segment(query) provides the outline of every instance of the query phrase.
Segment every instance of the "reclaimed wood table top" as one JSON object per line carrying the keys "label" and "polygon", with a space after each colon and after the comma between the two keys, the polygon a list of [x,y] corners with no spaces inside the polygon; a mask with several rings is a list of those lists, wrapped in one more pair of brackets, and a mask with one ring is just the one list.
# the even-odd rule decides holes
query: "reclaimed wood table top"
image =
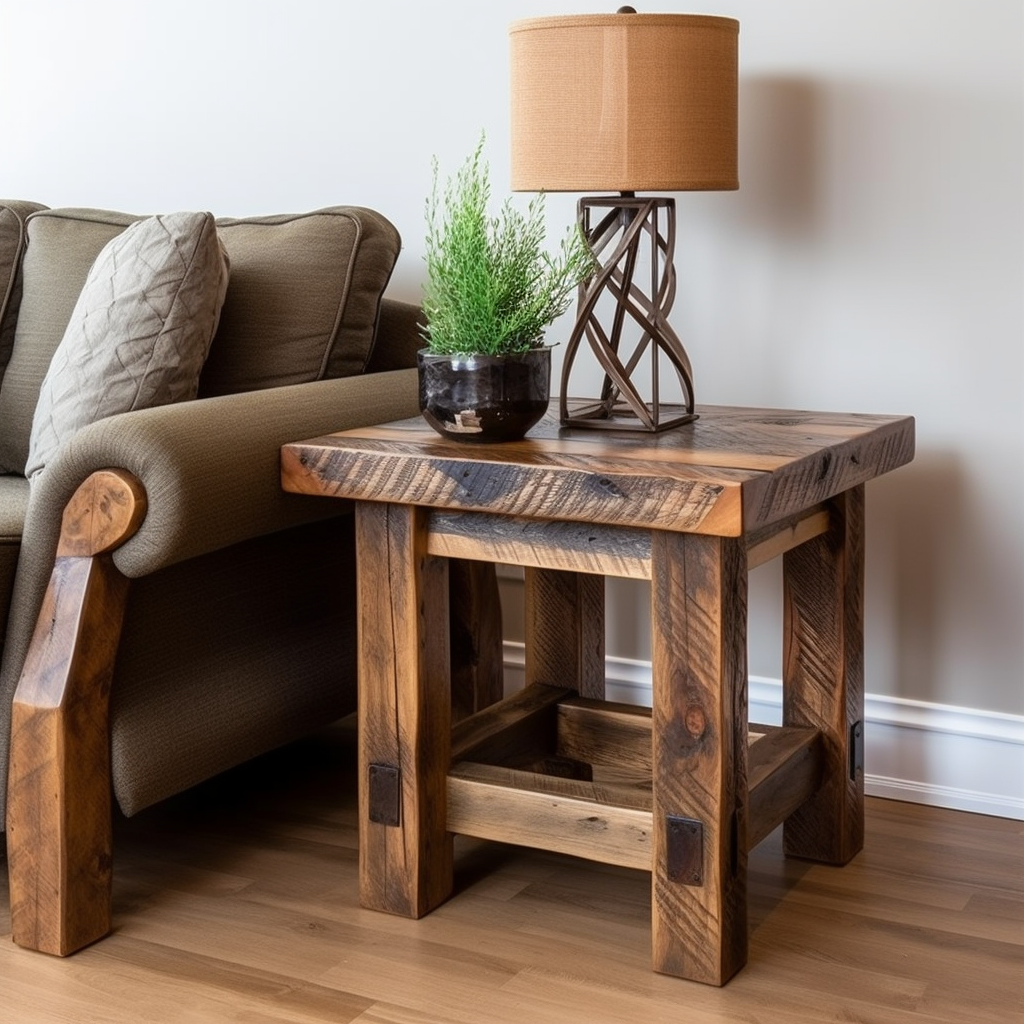
{"label": "reclaimed wood table top", "polygon": [[282,450],[282,484],[287,491],[548,520],[588,522],[737,537],[766,526],[910,462],[914,454],[914,417],[699,405],[696,422],[658,434],[561,428],[554,403],[551,412],[522,441],[483,445],[449,441],[434,432],[420,417],[345,431],[287,445]]}

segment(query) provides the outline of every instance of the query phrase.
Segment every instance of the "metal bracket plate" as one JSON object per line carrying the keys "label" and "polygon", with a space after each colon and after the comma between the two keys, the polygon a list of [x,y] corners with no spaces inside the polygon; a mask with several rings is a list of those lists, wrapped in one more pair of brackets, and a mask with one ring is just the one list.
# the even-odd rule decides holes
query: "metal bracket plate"
{"label": "metal bracket plate", "polygon": [[666,816],[667,842],[667,874],[670,881],[692,886],[703,886],[703,823],[699,820],[673,816]]}
{"label": "metal bracket plate", "polygon": [[396,828],[400,823],[400,813],[401,773],[397,767],[378,764],[370,764],[368,782],[368,812],[370,822]]}
{"label": "metal bracket plate", "polygon": [[849,753],[849,778],[855,782],[859,773],[863,774],[864,764],[864,725],[862,721],[856,721],[850,728]]}

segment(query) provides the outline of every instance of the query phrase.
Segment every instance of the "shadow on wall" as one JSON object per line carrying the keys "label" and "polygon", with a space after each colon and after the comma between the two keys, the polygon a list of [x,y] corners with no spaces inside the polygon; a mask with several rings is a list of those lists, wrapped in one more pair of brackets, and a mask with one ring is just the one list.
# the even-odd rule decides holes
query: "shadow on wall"
{"label": "shadow on wall", "polygon": [[[891,633],[891,643],[876,647],[876,655],[889,646],[890,666],[876,673],[869,670],[868,689],[872,689],[872,676],[892,676],[886,689],[891,695],[920,700],[937,700],[933,689],[941,647],[939,555],[942,546],[950,544],[949,523],[961,519],[963,481],[958,456],[952,453],[918,453],[914,462],[893,476],[871,482],[868,493],[868,590],[866,606],[867,628],[876,633],[883,629]],[[883,610],[887,621],[872,626],[870,620]],[[871,644],[866,653],[871,659]]]}
{"label": "shadow on wall", "polygon": [[740,191],[729,211],[745,232],[762,232],[780,239],[803,238],[813,233],[821,215],[820,188],[821,177],[818,165],[820,123],[822,107],[821,86],[809,79],[752,76],[740,80]]}
{"label": "shadow on wall", "polygon": [[787,405],[790,387],[784,355],[802,325],[812,315],[807,292],[816,271],[810,257],[818,251],[828,218],[821,141],[827,98],[823,84],[808,78],[744,76],[740,83],[739,191],[727,193],[686,193],[678,198],[681,228],[677,242],[676,268],[680,276],[679,293],[671,318],[693,360],[698,401],[746,405]]}
{"label": "shadow on wall", "polygon": [[[714,209],[715,221],[724,213],[746,236],[760,231],[780,240],[828,232],[880,233],[902,239],[913,253],[922,239],[964,243],[964,236],[984,242],[994,228],[1009,245],[1007,251],[1019,255],[1020,176],[1024,162],[1021,100],[981,91],[943,90],[856,79],[749,76],[740,81],[740,188],[733,201]],[[982,195],[971,196],[981,179],[989,186]]]}
{"label": "shadow on wall", "polygon": [[[918,700],[1021,714],[1020,671],[1024,661],[1024,640],[1018,619],[1024,600],[1024,583],[1014,571],[1015,558],[1002,539],[990,511],[983,508],[964,458],[955,452],[921,452],[909,466],[868,486],[868,596],[866,613],[873,633],[891,632],[890,644],[879,643],[879,654],[891,646],[891,668],[879,674],[893,676],[887,685],[879,678],[880,687],[892,695]],[[880,614],[887,614],[888,622],[878,621]],[[875,689],[869,676],[868,690]]]}

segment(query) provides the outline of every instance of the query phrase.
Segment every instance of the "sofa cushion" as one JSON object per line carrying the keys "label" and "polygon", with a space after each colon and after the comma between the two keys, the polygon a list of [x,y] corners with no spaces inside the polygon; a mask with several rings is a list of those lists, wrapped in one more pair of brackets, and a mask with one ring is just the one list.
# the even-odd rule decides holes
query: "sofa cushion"
{"label": "sofa cushion", "polygon": [[26,219],[26,241],[22,264],[22,295],[10,358],[0,388],[0,472],[23,474],[27,458],[32,422],[41,384],[95,258],[106,243],[138,218],[130,215],[97,210],[59,209],[34,213]]}
{"label": "sofa cushion", "polygon": [[25,219],[30,213],[46,208],[38,204],[22,201],[0,201],[0,378],[1,380],[12,350],[18,308],[20,303],[21,285],[19,263],[24,248],[25,236]]}
{"label": "sofa cushion", "polygon": [[240,219],[218,219],[217,227],[231,261],[231,281],[216,337],[200,380],[200,396],[241,392],[363,373],[371,355],[379,304],[401,247],[398,232],[382,215],[362,207],[332,207],[304,214]]}
{"label": "sofa cushion", "polygon": [[214,334],[227,286],[228,268],[211,213],[175,213],[138,220],[108,242],[94,261],[42,384],[33,420],[26,475],[39,473],[64,441],[82,426],[114,414],[195,398],[200,372]]}

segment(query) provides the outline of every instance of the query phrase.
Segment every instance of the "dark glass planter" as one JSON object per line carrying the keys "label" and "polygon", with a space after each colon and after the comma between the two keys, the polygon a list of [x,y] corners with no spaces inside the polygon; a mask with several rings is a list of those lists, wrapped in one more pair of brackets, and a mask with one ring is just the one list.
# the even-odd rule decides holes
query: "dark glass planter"
{"label": "dark glass planter", "polygon": [[550,390],[550,348],[542,347],[507,356],[467,356],[434,355],[422,349],[418,354],[420,409],[428,424],[443,437],[462,442],[489,443],[521,439],[547,412]]}

